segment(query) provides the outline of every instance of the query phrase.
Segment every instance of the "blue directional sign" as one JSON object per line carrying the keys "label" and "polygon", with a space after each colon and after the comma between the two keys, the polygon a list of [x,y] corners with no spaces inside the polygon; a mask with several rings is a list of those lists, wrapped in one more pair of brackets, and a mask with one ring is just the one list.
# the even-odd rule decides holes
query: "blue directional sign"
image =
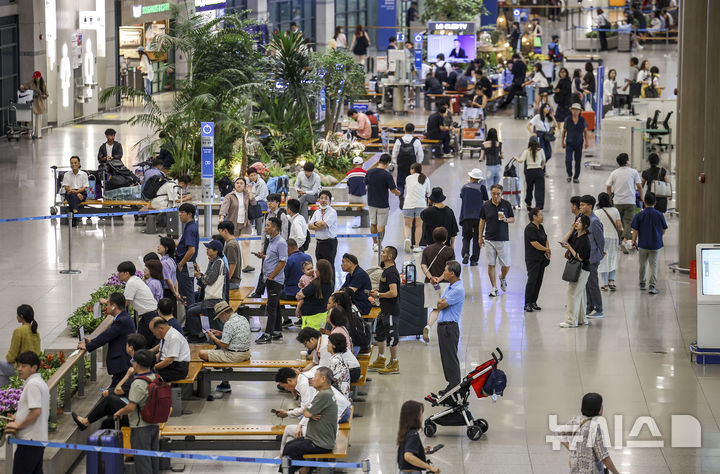
{"label": "blue directional sign", "polygon": [[423,36],[421,33],[417,33],[414,37],[414,55],[415,53],[414,62],[414,66],[417,73],[417,77],[419,78],[421,73],[422,67],[422,48]]}
{"label": "blue directional sign", "polygon": [[423,39],[423,37],[421,33],[419,33],[415,35],[415,39],[414,37],[416,43],[422,43]]}
{"label": "blue directional sign", "polygon": [[201,177],[204,178],[214,179],[214,122],[201,122]]}
{"label": "blue directional sign", "polygon": [[201,136],[204,137],[214,137],[214,122],[201,122]]}

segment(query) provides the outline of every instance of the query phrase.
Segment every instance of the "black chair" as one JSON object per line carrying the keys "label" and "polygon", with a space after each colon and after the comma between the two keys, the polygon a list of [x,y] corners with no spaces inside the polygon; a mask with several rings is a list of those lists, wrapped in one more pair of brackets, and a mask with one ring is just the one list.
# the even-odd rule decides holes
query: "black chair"
{"label": "black chair", "polygon": [[[658,128],[657,122],[660,111],[656,110],[652,128],[651,126],[647,129],[653,129],[653,131],[648,133],[652,148],[661,151],[667,151],[671,147],[671,143],[663,143],[663,136],[669,136],[670,132],[669,123],[673,111],[669,111],[662,123],[663,129]],[[653,143],[653,139],[658,142]]]}

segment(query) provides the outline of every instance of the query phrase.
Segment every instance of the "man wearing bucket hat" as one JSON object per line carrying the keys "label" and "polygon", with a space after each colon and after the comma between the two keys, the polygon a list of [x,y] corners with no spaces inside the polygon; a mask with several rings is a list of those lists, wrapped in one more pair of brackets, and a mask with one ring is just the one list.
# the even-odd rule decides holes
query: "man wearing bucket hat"
{"label": "man wearing bucket hat", "polygon": [[[480,255],[479,234],[479,227],[480,213],[482,206],[489,198],[482,173],[479,168],[474,168],[468,174],[470,181],[463,186],[461,190],[460,195],[462,202],[459,220],[462,230],[462,236],[463,240],[462,251],[463,264],[467,264],[469,260],[471,266],[477,266]],[[470,245],[472,241],[472,254],[470,254]]]}
{"label": "man wearing bucket hat", "polygon": [[452,209],[444,204],[446,198],[441,187],[434,187],[428,199],[432,205],[423,211],[420,216],[423,223],[423,231],[420,245],[426,246],[433,244],[433,230],[438,227],[443,227],[448,231],[448,235],[445,245],[452,247],[454,244],[454,239],[458,232],[458,227],[456,218]]}
{"label": "man wearing bucket hat", "polygon": [[[567,182],[573,181],[575,183],[579,183],[579,177],[581,169],[582,152],[583,148],[588,148],[589,144],[589,138],[585,119],[581,116],[582,106],[577,102],[572,104],[571,109],[571,116],[565,120],[562,132],[561,143],[562,147],[566,150],[565,154],[565,158],[567,177]],[[574,175],[573,172],[573,160],[575,164]]]}

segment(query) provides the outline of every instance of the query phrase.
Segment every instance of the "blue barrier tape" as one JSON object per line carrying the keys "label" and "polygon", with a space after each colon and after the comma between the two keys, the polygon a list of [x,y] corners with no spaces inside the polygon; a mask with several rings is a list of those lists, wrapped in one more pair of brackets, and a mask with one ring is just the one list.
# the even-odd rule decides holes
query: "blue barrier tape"
{"label": "blue barrier tape", "polygon": [[110,217],[128,215],[143,215],[164,213],[178,211],[178,208],[169,208],[165,209],[158,210],[136,211],[127,211],[107,213],[81,214],[75,214],[75,217]]}
{"label": "blue barrier tape", "polygon": [[[358,238],[377,237],[379,234],[338,234],[335,238]],[[244,241],[261,240],[261,236],[253,236],[249,237],[241,237],[235,239],[239,241]],[[200,241],[209,241],[213,239],[207,238],[201,238]],[[311,234],[311,238],[317,237],[315,234]]]}
{"label": "blue barrier tape", "polygon": [[0,223],[7,222],[33,221],[39,220],[43,220],[61,218],[66,218],[69,216],[66,214],[57,214],[59,215],[42,216],[32,217],[18,218],[14,218],[0,219]]}
{"label": "blue barrier tape", "polygon": [[[99,453],[97,452],[164,458],[203,460],[230,462],[281,465],[282,459],[272,458],[236,457],[235,456],[213,455],[168,452],[95,446],[91,445],[27,440],[15,438],[9,438],[7,442],[11,444],[51,448],[78,450]],[[363,469],[362,463],[335,462],[331,463],[324,462],[304,461],[295,461],[291,460],[291,465],[298,466],[303,466],[356,469]]]}
{"label": "blue barrier tape", "polygon": [[628,33],[639,32],[667,32],[670,30],[668,28],[655,30],[646,28],[642,29],[632,29],[627,31],[623,31],[619,29],[605,28],[597,28],[581,26],[575,26],[574,29],[586,29],[592,31],[620,32]]}

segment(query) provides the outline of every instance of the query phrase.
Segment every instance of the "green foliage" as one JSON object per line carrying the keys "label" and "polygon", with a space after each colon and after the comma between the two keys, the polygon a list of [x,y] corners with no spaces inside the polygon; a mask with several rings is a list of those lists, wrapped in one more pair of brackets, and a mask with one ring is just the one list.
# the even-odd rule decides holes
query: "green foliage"
{"label": "green foliage", "polygon": [[325,90],[326,112],[325,129],[328,134],[336,130],[342,103],[351,102],[359,98],[365,91],[365,74],[363,68],[357,62],[353,54],[346,51],[329,49],[326,52],[313,54],[313,67],[317,70],[321,85]]}
{"label": "green foliage", "polygon": [[100,324],[104,318],[94,319],[93,306],[100,298],[108,298],[111,293],[118,291],[119,286],[113,285],[103,285],[90,295],[90,300],[76,309],[72,315],[68,320],[68,324],[72,336],[78,336],[80,326],[84,326],[85,331],[88,335],[94,331]]}
{"label": "green foliage", "polygon": [[425,0],[421,21],[425,22],[439,20],[448,21],[472,21],[477,20],[479,16],[487,13],[482,0]]}

